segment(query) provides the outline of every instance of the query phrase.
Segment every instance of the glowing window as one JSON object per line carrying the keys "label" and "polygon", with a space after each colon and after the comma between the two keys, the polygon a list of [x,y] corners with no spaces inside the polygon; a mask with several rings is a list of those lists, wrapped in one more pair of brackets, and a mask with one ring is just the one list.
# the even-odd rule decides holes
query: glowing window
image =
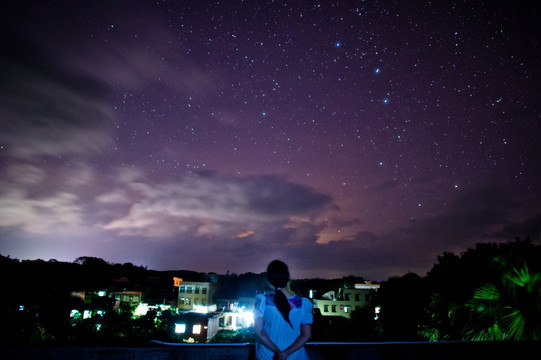
{"label": "glowing window", "polygon": [[201,325],[197,324],[193,326],[193,334],[200,334],[201,332]]}
{"label": "glowing window", "polygon": [[186,324],[177,324],[179,323],[175,324],[175,333],[185,333],[186,329]]}

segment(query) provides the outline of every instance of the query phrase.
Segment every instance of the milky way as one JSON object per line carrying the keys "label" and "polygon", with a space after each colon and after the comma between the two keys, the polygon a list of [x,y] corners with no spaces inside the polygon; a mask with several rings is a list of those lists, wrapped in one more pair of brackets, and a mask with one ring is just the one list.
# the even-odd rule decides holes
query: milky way
{"label": "milky way", "polygon": [[296,277],[332,277],[352,274],[378,280],[412,271],[424,275],[445,251],[459,253],[480,242],[511,241],[517,237],[539,241],[541,219],[540,166],[541,145],[539,7],[532,2],[485,1],[467,2],[318,1],[125,1],[84,3],[25,1],[2,11],[2,40],[0,100],[0,254],[17,258],[72,261],[79,256],[96,256],[115,263],[130,262],[157,270],[182,269],[210,272],[262,272],[270,260],[278,257],[289,263]]}

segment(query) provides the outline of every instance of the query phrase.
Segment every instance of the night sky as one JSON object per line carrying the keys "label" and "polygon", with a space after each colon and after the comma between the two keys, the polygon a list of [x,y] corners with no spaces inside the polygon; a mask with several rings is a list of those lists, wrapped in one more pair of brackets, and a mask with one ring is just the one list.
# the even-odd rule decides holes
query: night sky
{"label": "night sky", "polygon": [[116,264],[128,262],[157,270],[190,270],[222,273],[264,272],[269,261],[277,257],[289,263],[293,278],[359,276],[379,281],[411,271],[423,276],[445,251],[460,253],[480,242],[505,242],[529,236],[538,244],[541,222],[540,10],[532,1],[130,1],[21,1],[1,10],[2,49],[0,60],[0,254],[15,258],[72,261],[81,256],[94,256]]}

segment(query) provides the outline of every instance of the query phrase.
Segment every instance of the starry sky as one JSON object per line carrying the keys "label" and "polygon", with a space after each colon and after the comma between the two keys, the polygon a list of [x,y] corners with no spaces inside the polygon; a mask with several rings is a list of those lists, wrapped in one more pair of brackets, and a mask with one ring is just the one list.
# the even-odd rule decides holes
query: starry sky
{"label": "starry sky", "polygon": [[264,272],[269,261],[277,257],[289,263],[293,278],[359,276],[378,281],[412,272],[423,276],[445,251],[459,253],[481,242],[511,241],[517,237],[539,241],[541,221],[540,163],[541,145],[539,6],[529,1],[112,1],[22,1],[1,10],[2,50],[0,57],[0,254],[16,258],[72,261],[81,256],[95,256],[116,264],[128,262],[157,270],[190,270],[222,273]]}

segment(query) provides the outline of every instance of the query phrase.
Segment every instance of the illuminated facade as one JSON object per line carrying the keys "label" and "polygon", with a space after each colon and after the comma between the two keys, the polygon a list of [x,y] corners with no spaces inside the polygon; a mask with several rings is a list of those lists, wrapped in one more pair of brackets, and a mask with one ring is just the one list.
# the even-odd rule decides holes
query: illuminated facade
{"label": "illuminated facade", "polygon": [[207,282],[191,282],[179,281],[178,301],[177,306],[179,310],[184,310],[202,313],[209,313],[217,310],[217,306],[214,301],[214,297],[217,291],[219,286],[217,283]]}
{"label": "illuminated facade", "polygon": [[350,319],[352,311],[360,309],[369,305],[371,299],[375,292],[379,289],[380,285],[369,282],[362,284],[355,284],[354,288],[345,288],[339,290],[339,296],[336,296],[334,291],[324,294],[322,299],[314,299],[314,307],[320,310],[321,315],[326,316],[341,316]]}
{"label": "illuminated facade", "polygon": [[246,328],[252,326],[254,321],[253,312],[255,305],[255,297],[241,297],[237,299],[221,299],[219,302],[219,307],[222,311],[220,317],[220,328],[231,330],[236,330],[240,328]]}
{"label": "illuminated facade", "polygon": [[188,342],[198,341],[199,342],[204,342],[215,336],[219,330],[219,314],[214,314],[185,313],[178,316],[174,321],[174,333]]}
{"label": "illuminated facade", "polygon": [[123,291],[121,292],[117,292],[113,293],[115,301],[114,308],[113,308],[115,312],[118,312],[120,308],[125,307],[123,306],[130,307],[137,307],[141,303],[142,299],[142,291]]}

